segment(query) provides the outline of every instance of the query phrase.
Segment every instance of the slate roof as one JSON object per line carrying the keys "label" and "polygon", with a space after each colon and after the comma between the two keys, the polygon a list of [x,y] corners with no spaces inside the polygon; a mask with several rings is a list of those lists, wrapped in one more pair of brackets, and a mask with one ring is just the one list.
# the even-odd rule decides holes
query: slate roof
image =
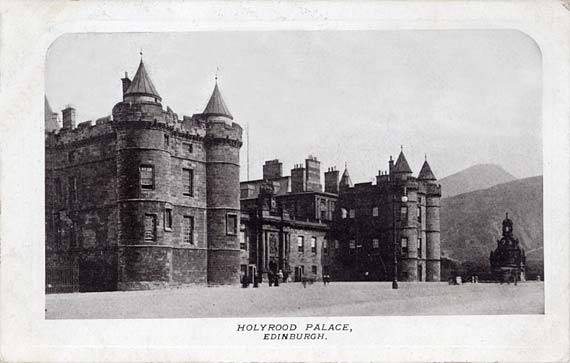
{"label": "slate roof", "polygon": [[137,71],[129,87],[125,93],[125,96],[136,96],[138,95],[156,97],[160,101],[162,100],[156,89],[153,84],[145,68],[143,61],[141,60]]}
{"label": "slate roof", "polygon": [[418,180],[436,180],[436,178],[430,167],[429,163],[425,160],[418,176]]}
{"label": "slate roof", "polygon": [[352,187],[353,185],[351,179],[349,175],[348,169],[345,166],[345,169],[341,178],[339,185],[341,187]]}
{"label": "slate roof", "polygon": [[403,151],[401,151],[395,164],[393,172],[396,173],[412,173],[412,171],[404,155]]}
{"label": "slate roof", "polygon": [[204,115],[219,116],[224,116],[229,118],[233,120],[233,117],[229,111],[225,103],[219,90],[217,82],[216,81],[215,87],[208,103],[206,107],[203,112]]}

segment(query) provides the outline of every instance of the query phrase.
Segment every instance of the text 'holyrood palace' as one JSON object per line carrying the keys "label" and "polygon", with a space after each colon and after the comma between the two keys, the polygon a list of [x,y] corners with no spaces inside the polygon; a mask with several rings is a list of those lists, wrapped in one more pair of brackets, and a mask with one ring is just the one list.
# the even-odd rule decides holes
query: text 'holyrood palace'
{"label": "text 'holyrood palace'", "polygon": [[133,80],[122,78],[123,99],[113,107],[112,116],[76,124],[74,108],[63,109],[62,126],[46,101],[46,190],[46,288],[48,292],[145,289],[192,284],[238,284],[243,276],[256,276],[266,282],[267,274],[280,272],[292,282],[308,276],[319,279],[328,274],[332,280],[354,281],[361,280],[390,281],[395,277],[402,281],[440,281],[440,187],[426,159],[415,178],[402,150],[394,163],[391,156],[386,171],[379,172],[375,182],[352,184],[347,168],[342,175],[333,167],[324,172],[324,189],[321,180],[321,166],[317,158],[310,156],[284,176],[280,160],[269,160],[263,166],[263,179],[241,182],[239,152],[242,142],[242,128],[233,119],[216,84],[205,109],[201,114],[180,117],[169,108],[163,109],[162,100],[141,61]]}

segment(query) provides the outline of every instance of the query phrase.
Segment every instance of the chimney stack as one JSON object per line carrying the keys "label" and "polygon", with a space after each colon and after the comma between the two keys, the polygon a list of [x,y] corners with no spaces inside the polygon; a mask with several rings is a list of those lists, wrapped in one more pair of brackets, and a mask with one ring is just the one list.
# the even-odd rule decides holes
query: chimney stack
{"label": "chimney stack", "polygon": [[314,192],[322,192],[322,186],[320,182],[321,181],[320,176],[320,161],[318,161],[316,157],[312,156],[307,156],[309,157],[305,160],[306,178],[306,190]]}
{"label": "chimney stack", "polygon": [[332,168],[328,168],[327,172],[324,173],[325,183],[325,192],[330,193],[338,194],[339,190],[339,171],[335,169],[337,168],[335,167],[330,167]]}
{"label": "chimney stack", "polygon": [[128,76],[128,74],[129,73],[125,72],[125,77],[121,79],[122,83],[122,91],[123,95],[124,95],[130,86],[131,82],[131,81]]}
{"label": "chimney stack", "polygon": [[293,193],[306,192],[306,175],[305,168],[301,164],[297,164],[291,171],[291,192]]}
{"label": "chimney stack", "polygon": [[275,160],[270,160],[265,162],[263,166],[263,178],[264,180],[268,180],[277,179],[282,177],[282,163],[277,159],[273,159]]}
{"label": "chimney stack", "polygon": [[65,129],[74,129],[76,126],[76,109],[71,106],[67,106],[63,111],[62,109],[63,127]]}

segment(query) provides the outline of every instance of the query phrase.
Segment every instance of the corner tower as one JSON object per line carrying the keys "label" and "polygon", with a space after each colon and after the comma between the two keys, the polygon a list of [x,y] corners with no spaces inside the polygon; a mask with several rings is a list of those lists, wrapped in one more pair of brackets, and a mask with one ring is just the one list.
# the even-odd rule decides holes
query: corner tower
{"label": "corner tower", "polygon": [[441,276],[441,253],[440,230],[440,209],[441,187],[436,183],[437,179],[431,169],[426,157],[418,177],[418,181],[425,183],[426,189],[425,199],[426,225],[426,281],[440,281]]}
{"label": "corner tower", "polygon": [[216,80],[214,90],[204,111],[199,117],[206,121],[206,134],[205,138],[206,158],[207,212],[207,283],[213,285],[226,284],[238,284],[240,275],[240,261],[239,228],[240,224],[239,151],[242,144],[242,128],[235,122],[222,97]]}

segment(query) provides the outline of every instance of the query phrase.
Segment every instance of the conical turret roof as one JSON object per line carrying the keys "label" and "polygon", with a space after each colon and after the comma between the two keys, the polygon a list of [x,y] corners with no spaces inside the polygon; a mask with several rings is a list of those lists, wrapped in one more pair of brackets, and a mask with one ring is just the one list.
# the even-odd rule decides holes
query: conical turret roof
{"label": "conical turret roof", "polygon": [[404,155],[403,151],[401,151],[396,162],[394,166],[394,173],[412,173],[412,171]]}
{"label": "conical turret roof", "polygon": [[345,169],[342,175],[339,185],[339,187],[351,187],[353,186],[348,170],[346,166],[345,165]]}
{"label": "conical turret roof", "polygon": [[435,180],[437,179],[432,171],[427,159],[426,159],[423,164],[419,174],[418,177],[419,180]]}
{"label": "conical turret roof", "polygon": [[59,125],[57,121],[57,113],[55,113],[51,107],[47,98],[48,97],[44,95],[44,112],[45,130],[47,131],[51,131],[59,129]]}
{"label": "conical turret roof", "polygon": [[143,61],[141,60],[138,69],[129,87],[123,96],[149,96],[157,98],[160,102],[162,100],[156,89],[153,84],[145,68]]}
{"label": "conical turret roof", "polygon": [[233,117],[229,111],[225,103],[219,90],[217,82],[216,81],[215,87],[208,103],[206,107],[203,112],[204,115],[213,116],[224,116],[229,118],[233,120]]}

